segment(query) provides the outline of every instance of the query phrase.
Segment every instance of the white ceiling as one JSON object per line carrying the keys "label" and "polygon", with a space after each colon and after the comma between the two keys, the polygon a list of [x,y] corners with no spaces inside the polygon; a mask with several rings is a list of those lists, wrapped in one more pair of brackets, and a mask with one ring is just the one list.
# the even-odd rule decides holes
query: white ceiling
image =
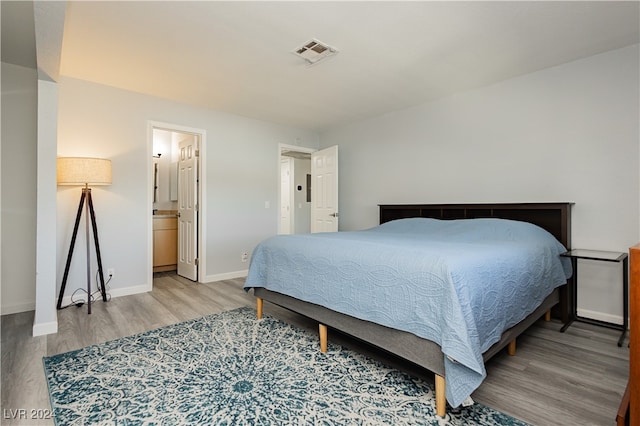
{"label": "white ceiling", "polygon": [[[527,2],[523,1],[501,2],[365,2],[311,2],[297,1],[275,2],[170,1],[114,2],[68,1],[65,23],[60,74],[221,111],[278,123],[321,131],[334,126],[396,110],[595,54],[640,42],[640,2]],[[338,49],[337,55],[311,67],[290,52],[314,37]]]}

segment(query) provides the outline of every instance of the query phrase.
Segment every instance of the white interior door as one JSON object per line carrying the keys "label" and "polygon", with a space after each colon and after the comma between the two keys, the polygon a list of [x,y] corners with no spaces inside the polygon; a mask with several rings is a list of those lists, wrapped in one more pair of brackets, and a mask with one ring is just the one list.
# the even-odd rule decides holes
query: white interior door
{"label": "white interior door", "polygon": [[179,143],[178,168],[178,183],[179,187],[178,194],[178,261],[177,270],[179,275],[194,281],[198,280],[197,250],[198,244],[197,236],[198,232],[198,137],[193,137]]}
{"label": "white interior door", "polygon": [[312,177],[311,192],[311,232],[338,232],[338,146],[333,146],[328,148],[312,153],[311,158],[311,173]]}
{"label": "white interior door", "polygon": [[291,210],[292,198],[291,194],[292,192],[292,167],[293,159],[289,157],[283,157],[281,160],[281,191],[280,214],[280,234],[292,234],[292,214]]}

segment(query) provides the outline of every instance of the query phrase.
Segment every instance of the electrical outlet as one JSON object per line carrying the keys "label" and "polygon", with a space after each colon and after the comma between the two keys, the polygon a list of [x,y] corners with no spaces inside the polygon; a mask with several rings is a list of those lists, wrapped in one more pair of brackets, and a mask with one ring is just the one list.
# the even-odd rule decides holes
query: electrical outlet
{"label": "electrical outlet", "polygon": [[109,277],[113,277],[115,273],[115,272],[114,268],[108,268],[107,271],[107,276]]}
{"label": "electrical outlet", "polygon": [[248,254],[247,252],[243,252],[241,255],[241,261],[243,262],[247,262],[248,258]]}

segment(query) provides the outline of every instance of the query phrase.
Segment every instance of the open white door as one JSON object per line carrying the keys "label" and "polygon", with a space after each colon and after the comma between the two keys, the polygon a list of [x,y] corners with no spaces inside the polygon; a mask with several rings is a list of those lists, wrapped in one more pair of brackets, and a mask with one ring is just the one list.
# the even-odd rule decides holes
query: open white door
{"label": "open white door", "polygon": [[178,194],[178,261],[177,270],[179,275],[194,281],[198,280],[197,250],[198,244],[197,238],[198,232],[198,145],[196,136],[179,143],[178,174],[178,183],[179,187]]}
{"label": "open white door", "polygon": [[328,148],[312,153],[311,158],[311,173],[312,177],[311,192],[311,232],[338,232],[338,146],[333,146]]}

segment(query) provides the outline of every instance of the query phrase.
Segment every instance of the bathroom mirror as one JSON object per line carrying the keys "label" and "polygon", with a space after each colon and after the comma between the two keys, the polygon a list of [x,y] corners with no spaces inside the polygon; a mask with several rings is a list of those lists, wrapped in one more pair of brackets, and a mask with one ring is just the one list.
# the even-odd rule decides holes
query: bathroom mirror
{"label": "bathroom mirror", "polygon": [[170,168],[170,177],[169,175],[170,188],[169,195],[170,201],[178,201],[178,161],[171,163]]}

